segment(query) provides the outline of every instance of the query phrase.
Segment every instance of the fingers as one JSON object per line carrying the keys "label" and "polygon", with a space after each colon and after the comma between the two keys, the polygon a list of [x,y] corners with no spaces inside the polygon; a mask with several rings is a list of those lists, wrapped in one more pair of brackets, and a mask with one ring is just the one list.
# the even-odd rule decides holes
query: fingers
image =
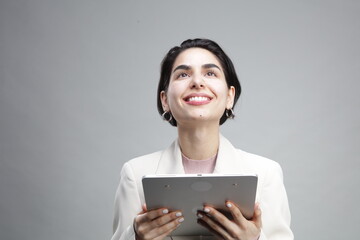
{"label": "fingers", "polygon": [[258,202],[254,208],[254,214],[252,219],[248,220],[243,216],[240,210],[236,204],[232,201],[228,201],[224,204],[228,210],[230,215],[230,220],[226,213],[221,212],[214,208],[209,206],[205,206],[203,210],[198,212],[199,224],[205,227],[209,230],[222,238],[227,239],[232,239],[236,238],[241,239],[245,238],[246,239],[255,237],[259,235],[262,226],[261,219],[261,212]]}
{"label": "fingers", "polygon": [[[157,231],[153,231],[152,233],[154,234],[150,235],[149,234],[149,238],[147,239],[155,240],[159,239],[163,239],[167,236],[171,234],[178,226],[179,228],[180,222],[178,220],[174,220],[172,223],[165,225],[158,229]],[[157,235],[160,234],[159,236],[155,237],[153,237]]]}
{"label": "fingers", "polygon": [[[241,226],[245,226],[247,224],[248,220],[242,214],[240,210],[236,204],[230,201],[228,201],[227,200],[226,205],[233,217],[235,222]],[[261,228],[262,225],[261,220],[261,214],[260,203],[256,203],[254,207],[254,214],[251,220],[258,228]]]}
{"label": "fingers", "polygon": [[204,216],[200,213],[199,217],[204,221],[215,231],[222,237],[226,239],[231,239],[233,235],[234,236],[238,235],[240,230],[233,221],[229,220],[225,215],[214,208],[205,205],[204,210]]}
{"label": "fingers", "polygon": [[[149,223],[150,228],[157,228],[166,224],[168,224],[172,225],[170,227],[174,225],[174,227],[178,223],[180,224],[184,219],[181,212],[171,212],[173,213],[166,214],[163,216],[154,219]],[[166,226],[165,229],[166,231]],[[171,224],[169,223],[173,223]],[[177,221],[174,221],[175,220]]]}
{"label": "fingers", "polygon": [[140,224],[152,221],[152,220],[160,217],[169,213],[168,209],[164,208],[159,209],[153,210],[147,212],[143,212],[136,217],[136,223],[139,224]]}
{"label": "fingers", "polygon": [[135,218],[134,223],[134,228],[139,240],[140,239],[155,239],[163,235],[165,236],[170,233],[178,227],[184,219],[181,212],[178,211],[169,213],[168,209],[164,208],[153,210],[148,212],[140,214]]}
{"label": "fingers", "polygon": [[166,224],[159,227],[154,228],[147,231],[143,231],[142,229],[139,229],[139,236],[141,236],[141,239],[154,239],[158,238],[161,239],[166,236],[168,235],[178,227],[181,223],[179,220],[176,219],[172,221],[167,223]]}
{"label": "fingers", "polygon": [[203,209],[206,210],[211,210],[209,211],[204,211],[204,212],[208,213],[206,214],[201,213],[200,211],[197,215],[199,219],[198,218],[198,223],[206,228],[215,235],[223,239],[231,239],[231,237],[229,233],[219,224],[219,222],[212,217],[213,215],[210,217],[208,215],[206,215],[211,213],[210,212],[215,215],[213,209],[205,208]]}
{"label": "fingers", "polygon": [[240,210],[236,204],[230,201],[227,201],[225,205],[229,210],[234,219],[234,222],[238,224],[240,226],[245,226],[246,222],[247,224],[247,219],[243,216]]}

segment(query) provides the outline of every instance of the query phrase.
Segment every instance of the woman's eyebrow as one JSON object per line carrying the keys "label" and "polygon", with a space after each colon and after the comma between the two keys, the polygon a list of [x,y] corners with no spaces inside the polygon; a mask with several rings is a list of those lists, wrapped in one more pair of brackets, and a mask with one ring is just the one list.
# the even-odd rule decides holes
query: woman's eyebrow
{"label": "woman's eyebrow", "polygon": [[210,64],[205,64],[201,67],[205,69],[213,68],[217,68],[221,71],[220,67],[215,64],[209,63]]}
{"label": "woman's eyebrow", "polygon": [[[221,68],[215,64],[209,63],[207,64],[202,65],[202,67],[203,69],[216,68],[220,70],[221,72]],[[191,68],[190,66],[186,65],[180,65],[176,67],[173,71],[174,72],[180,69],[185,70],[190,70]]]}
{"label": "woman's eyebrow", "polygon": [[173,71],[173,73],[178,70],[180,69],[185,70],[189,70],[192,68],[190,66],[186,65],[180,65],[176,67]]}

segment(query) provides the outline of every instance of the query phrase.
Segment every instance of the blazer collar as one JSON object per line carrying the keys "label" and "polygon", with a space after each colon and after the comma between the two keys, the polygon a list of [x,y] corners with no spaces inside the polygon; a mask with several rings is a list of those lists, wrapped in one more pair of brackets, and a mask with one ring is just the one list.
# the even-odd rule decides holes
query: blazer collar
{"label": "blazer collar", "polygon": [[182,163],[182,158],[181,151],[179,145],[178,140],[175,140],[168,148],[164,150],[160,158],[156,172],[156,174],[185,174],[184,169]]}
{"label": "blazer collar", "polygon": [[[239,168],[235,168],[233,167],[240,163],[237,160],[238,156],[237,151],[231,143],[224,137],[220,133],[220,138],[219,147],[214,173],[239,173]],[[184,168],[183,168],[181,151],[179,145],[178,140],[175,140],[170,146],[170,147],[164,150],[160,158],[158,166],[155,174],[184,174]]]}

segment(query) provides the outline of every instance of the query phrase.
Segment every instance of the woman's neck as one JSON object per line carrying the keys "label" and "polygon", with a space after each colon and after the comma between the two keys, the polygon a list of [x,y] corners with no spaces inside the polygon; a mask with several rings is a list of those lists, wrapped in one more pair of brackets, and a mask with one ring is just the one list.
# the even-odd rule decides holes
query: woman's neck
{"label": "woman's neck", "polygon": [[195,160],[201,160],[208,159],[216,155],[218,150],[219,144],[219,125],[213,125],[215,126],[187,127],[178,126],[179,145],[183,154],[188,158]]}

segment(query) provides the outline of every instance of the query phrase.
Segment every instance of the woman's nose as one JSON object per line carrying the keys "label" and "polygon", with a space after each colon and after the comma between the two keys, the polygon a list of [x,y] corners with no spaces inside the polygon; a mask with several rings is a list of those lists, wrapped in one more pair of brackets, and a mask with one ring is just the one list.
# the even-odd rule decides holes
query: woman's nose
{"label": "woman's nose", "polygon": [[192,79],[191,86],[191,88],[202,88],[206,85],[205,84],[203,77],[200,75],[194,75]]}

